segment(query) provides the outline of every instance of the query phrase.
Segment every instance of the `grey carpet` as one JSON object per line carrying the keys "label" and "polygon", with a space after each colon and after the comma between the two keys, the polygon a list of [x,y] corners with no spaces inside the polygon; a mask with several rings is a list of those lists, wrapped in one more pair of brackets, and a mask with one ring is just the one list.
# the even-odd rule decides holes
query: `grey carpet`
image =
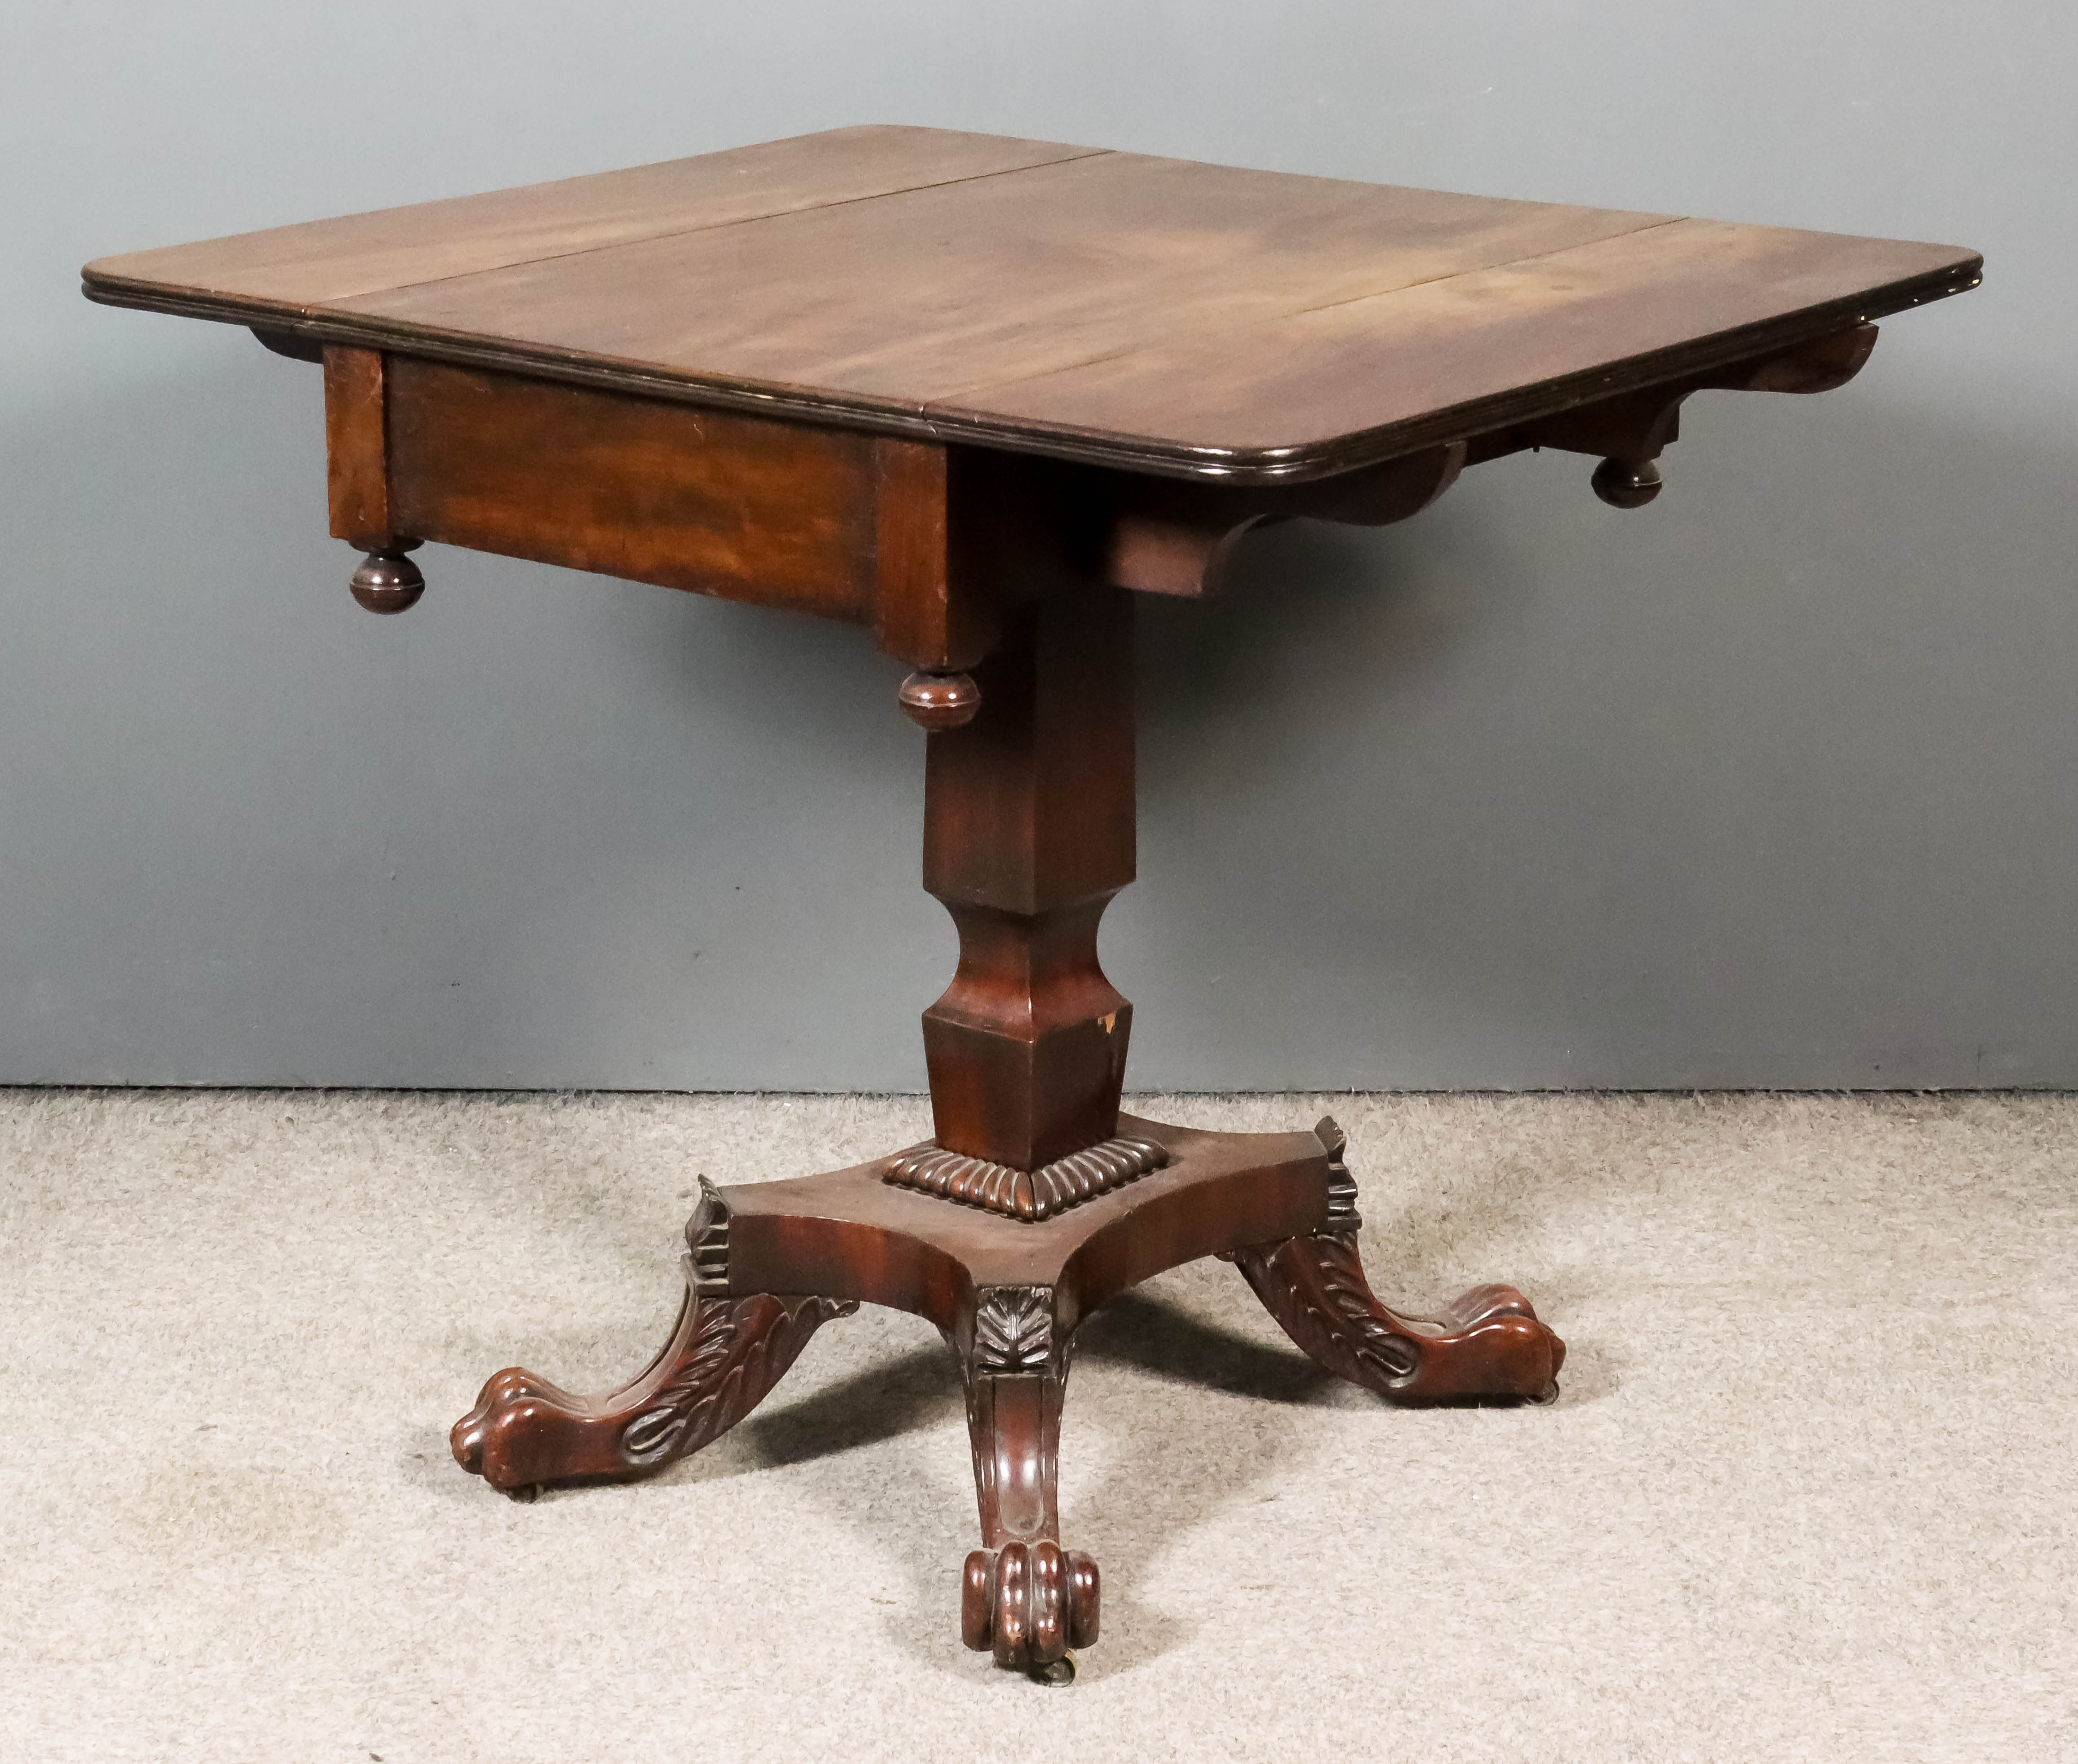
{"label": "grey carpet", "polygon": [[[1164,1276],[1087,1324],[1068,1397],[1063,1531],[1103,1565],[1105,1633],[1071,1690],[1029,1685],[958,1645],[957,1579],[975,1523],[954,1365],[928,1325],[871,1309],[825,1328],[765,1407],[716,1446],[648,1483],[507,1503],[451,1463],[444,1436],[488,1372],[514,1361],[580,1388],[631,1373],[661,1341],[678,1299],[673,1248],[699,1174],[746,1181],[849,1163],[922,1135],[916,1099],[0,1092],[0,1756],[10,1760],[557,1761],[899,1759],[1945,1760],[2078,1759],[2078,1353],[2072,1346],[2078,1099],[1328,1099],[1350,1132],[1373,1281],[1386,1296],[1428,1302],[1490,1278],[1520,1283],[1571,1345],[1562,1399],[1550,1409],[1398,1412],[1313,1370],[1217,1262]],[[1237,1128],[1311,1125],[1321,1099],[1145,1099],[1143,1113]]]}

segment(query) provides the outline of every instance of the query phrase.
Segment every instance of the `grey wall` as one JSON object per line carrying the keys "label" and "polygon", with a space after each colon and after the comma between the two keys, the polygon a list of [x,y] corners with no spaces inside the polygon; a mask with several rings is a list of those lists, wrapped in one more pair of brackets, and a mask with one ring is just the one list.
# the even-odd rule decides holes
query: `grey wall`
{"label": "grey wall", "polygon": [[2078,565],[2073,10],[2063,0],[1399,3],[662,3],[63,6],[14,0],[0,28],[0,1080],[808,1088],[920,1085],[916,1017],[949,971],[950,928],[916,885],[921,739],[894,711],[897,669],[858,632],[431,547],[421,607],[377,621],[348,601],[348,552],[325,536],[318,377],[228,329],[87,306],[74,270],[98,254],[695,152],[861,120],[912,120],[1334,175],[1972,244],[1990,260],[1983,291],[1895,321],[1859,382],[1821,400],[1715,394],[1693,402],[1659,504],[1623,516],[1591,499],[1585,460],[1542,454],[1483,467],[1417,521],[1376,536],[1292,527],[1253,540],[1237,589],[1215,606],[1150,605],[1144,621],[1141,882],[1112,909],[1104,958],[1138,1008],[1134,1082],[1176,1086],[2068,1085],[2078,1081]]}

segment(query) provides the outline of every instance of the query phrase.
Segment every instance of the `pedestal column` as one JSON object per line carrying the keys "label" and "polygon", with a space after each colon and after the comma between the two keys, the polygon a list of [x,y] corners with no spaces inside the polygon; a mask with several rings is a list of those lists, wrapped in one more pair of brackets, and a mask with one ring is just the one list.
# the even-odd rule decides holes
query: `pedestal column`
{"label": "pedestal column", "polygon": [[1107,1140],[1116,1130],[1132,1008],[1103,975],[1095,948],[1103,910],[1135,874],[1131,597],[1114,589],[1059,588],[1010,615],[998,649],[974,673],[981,704],[971,723],[928,737],[924,886],[947,907],[960,932],[960,963],[950,986],[923,1015],[924,1037],[937,1141],[948,1150],[1027,1171]]}

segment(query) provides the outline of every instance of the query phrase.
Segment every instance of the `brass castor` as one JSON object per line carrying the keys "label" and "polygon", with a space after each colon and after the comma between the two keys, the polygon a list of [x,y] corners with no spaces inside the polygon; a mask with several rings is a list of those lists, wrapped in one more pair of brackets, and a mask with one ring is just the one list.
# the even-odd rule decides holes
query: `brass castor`
{"label": "brass castor", "polygon": [[1071,1649],[1065,1653],[1059,1660],[1044,1666],[1035,1665],[1026,1668],[1027,1674],[1033,1682],[1053,1687],[1065,1687],[1074,1683],[1077,1673],[1077,1657]]}

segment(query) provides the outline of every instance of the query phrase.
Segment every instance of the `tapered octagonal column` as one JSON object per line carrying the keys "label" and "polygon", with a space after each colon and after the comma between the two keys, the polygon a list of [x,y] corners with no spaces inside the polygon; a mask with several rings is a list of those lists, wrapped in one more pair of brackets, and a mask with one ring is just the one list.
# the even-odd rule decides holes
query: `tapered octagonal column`
{"label": "tapered octagonal column", "polygon": [[1008,617],[999,647],[975,673],[982,703],[971,723],[928,736],[924,882],[953,916],[961,939],[960,963],[952,985],[923,1018],[937,1139],[949,1149],[1028,1170],[1108,1138],[1116,1129],[1132,1008],[1103,975],[1095,954],[1099,920],[1112,897],[1133,879],[1135,860],[1131,597],[1115,589],[1057,588]]}

